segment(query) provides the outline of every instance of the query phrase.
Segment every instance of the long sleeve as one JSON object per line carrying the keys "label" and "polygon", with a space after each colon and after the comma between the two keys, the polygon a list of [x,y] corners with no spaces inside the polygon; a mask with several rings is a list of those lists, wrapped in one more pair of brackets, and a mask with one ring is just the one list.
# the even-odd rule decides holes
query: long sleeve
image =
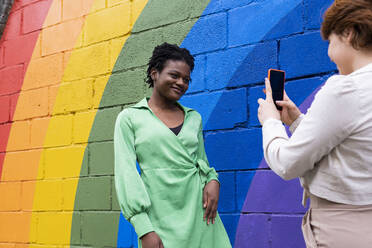
{"label": "long sleeve", "polygon": [[347,137],[348,137],[353,130],[358,113],[358,99],[353,81],[343,76],[332,76],[324,86],[317,94],[311,107],[306,115],[302,117],[298,126],[291,138],[288,138],[284,127],[279,120],[270,119],[265,122],[262,129],[263,137],[263,146],[265,159],[272,170],[282,178],[288,180],[302,176],[308,171],[314,168],[315,164],[328,154]]}
{"label": "long sleeve", "polygon": [[134,144],[134,131],[130,121],[130,112],[125,110],[118,115],[115,126],[114,139],[115,161],[115,185],[119,203],[123,214],[126,219],[129,220],[136,230],[138,237],[140,237],[149,232],[154,231],[154,229],[148,216],[147,212],[151,204],[148,194],[141,178],[136,168],[136,156]]}
{"label": "long sleeve", "polygon": [[291,131],[292,135],[297,128],[299,124],[300,124],[304,117],[304,114],[301,114],[289,127],[290,133]]}
{"label": "long sleeve", "polygon": [[205,150],[204,140],[203,135],[203,131],[202,124],[200,121],[200,125],[198,133],[198,149],[197,151],[198,155],[198,159],[205,161],[209,168],[208,171],[207,176],[206,174],[207,179],[206,183],[210,182],[211,180],[215,180],[218,182],[219,182],[218,177],[218,175],[214,168],[210,167],[209,164]]}

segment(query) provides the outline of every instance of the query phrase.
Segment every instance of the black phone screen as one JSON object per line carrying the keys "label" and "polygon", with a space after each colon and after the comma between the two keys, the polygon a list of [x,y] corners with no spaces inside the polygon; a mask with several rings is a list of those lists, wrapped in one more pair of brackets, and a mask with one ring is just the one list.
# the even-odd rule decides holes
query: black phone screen
{"label": "black phone screen", "polygon": [[278,106],[276,103],[277,100],[283,100],[284,90],[285,75],[284,71],[282,71],[270,69],[269,72],[269,78],[272,90],[272,94],[274,102],[278,110],[282,110],[282,107]]}

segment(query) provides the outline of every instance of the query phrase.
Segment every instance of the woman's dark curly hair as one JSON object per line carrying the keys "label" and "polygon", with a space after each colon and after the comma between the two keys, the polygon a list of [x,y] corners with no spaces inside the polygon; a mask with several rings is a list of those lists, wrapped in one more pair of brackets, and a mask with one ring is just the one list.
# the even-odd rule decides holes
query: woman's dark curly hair
{"label": "woman's dark curly hair", "polygon": [[165,64],[167,60],[184,61],[190,68],[190,72],[192,72],[194,68],[194,58],[186,48],[181,48],[177,45],[171,44],[165,42],[165,43],[155,47],[153,51],[152,57],[150,59],[148,64],[147,75],[146,83],[148,83],[150,88],[154,86],[154,83],[151,77],[151,73],[152,69],[156,69],[160,73],[164,68]]}

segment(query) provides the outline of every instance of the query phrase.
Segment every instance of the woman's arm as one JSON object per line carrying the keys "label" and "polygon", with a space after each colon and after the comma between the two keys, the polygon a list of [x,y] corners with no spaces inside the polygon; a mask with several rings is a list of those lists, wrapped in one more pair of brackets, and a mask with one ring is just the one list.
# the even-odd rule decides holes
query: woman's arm
{"label": "woman's arm", "polygon": [[219,182],[218,179],[218,175],[214,168],[211,168],[209,164],[205,150],[204,140],[203,135],[203,131],[202,124],[201,122],[199,127],[198,134],[198,143],[197,154],[197,158],[202,160],[206,162],[209,168],[209,170],[206,176],[207,176],[207,180],[206,183],[208,183],[213,180]]}
{"label": "woman's arm", "polygon": [[314,165],[318,162],[325,156],[330,153],[333,148],[338,145],[351,133],[358,114],[358,99],[353,82],[345,77],[335,76],[330,78],[325,86],[317,94],[311,107],[293,134],[289,139],[280,120],[269,119],[264,122],[262,130],[263,134],[263,144],[265,159],[273,171],[284,179],[289,180],[301,176],[308,171],[313,169]]}
{"label": "woman's arm", "polygon": [[154,231],[154,229],[148,216],[147,212],[151,204],[148,194],[136,167],[136,155],[134,145],[134,130],[130,121],[130,112],[125,110],[118,115],[115,126],[114,138],[115,160],[115,183],[118,200],[124,216],[127,220],[129,220],[134,227],[139,237],[141,237],[145,234]]}
{"label": "woman's arm", "polygon": [[298,116],[298,118],[294,121],[292,123],[289,127],[290,132],[293,134],[303,119],[304,118],[304,114],[300,114],[300,116]]}
{"label": "woman's arm", "polygon": [[207,221],[207,224],[211,223],[214,224],[218,206],[220,184],[218,180],[218,175],[214,168],[209,167],[209,165],[205,150],[203,135],[202,123],[200,123],[198,134],[198,159],[202,160],[207,164],[209,168],[209,172],[207,174],[206,184],[203,190],[203,206],[205,209],[203,219]]}

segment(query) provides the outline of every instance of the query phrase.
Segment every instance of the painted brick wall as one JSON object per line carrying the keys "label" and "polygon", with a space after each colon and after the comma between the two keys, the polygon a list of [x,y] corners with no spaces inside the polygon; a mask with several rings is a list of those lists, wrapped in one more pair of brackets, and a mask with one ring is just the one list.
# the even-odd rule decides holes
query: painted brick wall
{"label": "painted brick wall", "polygon": [[13,0],[3,0],[1,4],[0,5],[0,37],[2,36],[3,32],[4,29],[7,21],[10,10],[13,4]]}
{"label": "painted brick wall", "polygon": [[166,41],[188,48],[197,59],[190,89],[180,102],[199,111],[203,117],[206,150],[211,164],[219,173],[221,184],[219,211],[234,247],[275,248],[305,247],[300,228],[301,218],[305,210],[301,205],[301,189],[297,180],[283,181],[268,168],[263,158],[260,126],[257,117],[257,98],[262,97],[263,82],[269,68],[279,68],[286,71],[287,78],[286,91],[305,113],[316,91],[336,69],[327,56],[327,43],[322,40],[319,33],[322,12],[331,4],[331,0],[133,0],[15,0],[0,43],[0,247],[138,247],[134,230],[120,213],[113,181],[113,127],[117,114],[124,108],[151,94],[144,82],[146,64],[154,46]]}

